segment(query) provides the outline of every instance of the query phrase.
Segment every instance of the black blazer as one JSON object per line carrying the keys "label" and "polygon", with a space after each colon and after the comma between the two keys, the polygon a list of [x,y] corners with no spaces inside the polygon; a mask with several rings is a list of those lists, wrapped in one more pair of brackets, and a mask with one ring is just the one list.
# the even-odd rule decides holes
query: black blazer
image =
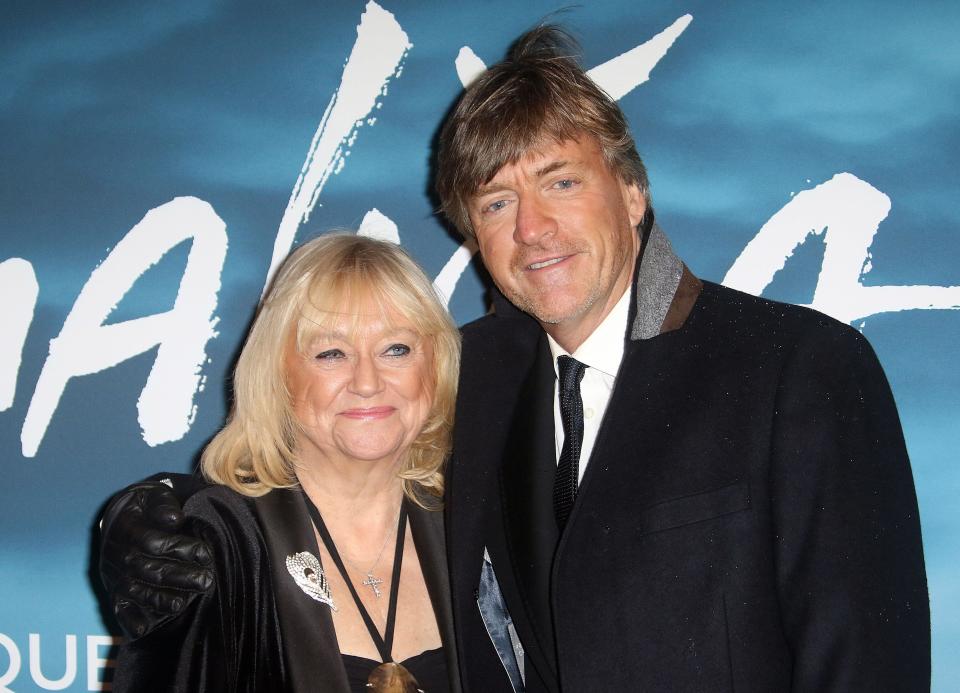
{"label": "black blazer", "polygon": [[485,548],[524,653],[527,691],[921,691],[929,689],[929,610],[914,486],[897,414],[884,374],[866,340],[857,331],[811,310],[770,302],[695,279],[674,255],[656,226],[642,254],[624,357],[608,409],[565,531],[558,535],[551,508],[555,453],[553,433],[553,370],[544,333],[532,320],[517,314],[485,317],[464,329],[464,354],[453,461],[448,474],[447,533],[456,629],[464,691],[512,690],[490,635],[497,627],[479,615]]}
{"label": "black blazer", "polygon": [[[214,548],[217,577],[216,590],[202,598],[194,611],[145,637],[121,648],[113,691],[176,691],[184,693],[219,691],[326,691],[350,693],[329,607],[311,598],[297,585],[286,567],[286,557],[306,550],[319,559],[315,533],[298,490],[277,489],[257,498],[245,497],[222,486],[210,486],[192,495],[185,505],[191,532],[209,542]],[[428,512],[408,502],[411,531],[439,627],[453,692],[459,689],[444,544],[442,512]]]}

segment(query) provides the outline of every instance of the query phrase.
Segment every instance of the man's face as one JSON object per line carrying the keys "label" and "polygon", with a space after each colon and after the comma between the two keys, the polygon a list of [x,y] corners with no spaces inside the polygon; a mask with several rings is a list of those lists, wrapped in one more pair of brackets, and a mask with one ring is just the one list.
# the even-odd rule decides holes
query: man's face
{"label": "man's face", "polygon": [[637,185],[624,183],[608,168],[596,139],[585,135],[578,140],[550,143],[531,151],[514,164],[505,165],[470,199],[470,217],[485,265],[500,290],[517,307],[534,316],[553,337],[571,352],[596,328],[629,286],[640,240],[635,230],[645,211],[644,199]]}

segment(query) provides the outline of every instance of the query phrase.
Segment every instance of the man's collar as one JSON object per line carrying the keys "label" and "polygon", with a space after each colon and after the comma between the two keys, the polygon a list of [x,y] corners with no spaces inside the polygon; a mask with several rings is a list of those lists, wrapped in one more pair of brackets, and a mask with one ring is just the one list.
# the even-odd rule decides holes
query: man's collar
{"label": "man's collar", "polygon": [[661,333],[662,326],[678,289],[684,270],[684,265],[673,251],[672,247],[666,236],[657,224],[653,224],[645,243],[637,272],[636,293],[636,312],[629,336],[633,341],[651,338]]}
{"label": "man's collar", "polygon": [[624,350],[624,338],[629,314],[631,291],[628,289],[598,326],[571,355],[547,333],[555,370],[558,355],[570,355],[582,363],[611,377],[616,377]]}

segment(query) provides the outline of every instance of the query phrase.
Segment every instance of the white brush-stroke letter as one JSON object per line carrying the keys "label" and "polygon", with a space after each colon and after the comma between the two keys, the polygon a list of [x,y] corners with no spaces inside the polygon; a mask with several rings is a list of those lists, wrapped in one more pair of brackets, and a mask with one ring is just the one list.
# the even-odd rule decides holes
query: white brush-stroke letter
{"label": "white brush-stroke letter", "polygon": [[279,226],[270,266],[264,286],[265,291],[279,265],[289,252],[300,225],[307,220],[318,201],[321,191],[332,173],[339,173],[344,165],[348,147],[354,143],[361,122],[378,104],[378,98],[386,93],[387,82],[401,69],[401,62],[412,44],[394,16],[374,2],[368,2],[357,30],[357,38],[343,71],[339,87],[333,95],[321,120]]}
{"label": "white brush-stroke letter", "polygon": [[[188,431],[195,413],[193,398],[200,385],[208,341],[216,335],[214,314],[227,247],[225,224],[208,203],[193,197],[180,197],[150,211],[126,235],[91,274],[66,319],[59,335],[50,342],[49,353],[41,373],[21,431],[23,455],[34,457],[70,378],[97,373],[159,345],[157,355],[138,401],[138,419],[145,442],[152,446],[182,438]],[[141,275],[158,262],[168,251],[190,238],[192,243],[173,308],[166,312],[117,323],[105,324],[112,311]]]}
{"label": "white brush-stroke letter", "polygon": [[444,306],[448,308],[450,299],[463,273],[469,265],[472,258],[478,251],[477,243],[472,239],[467,239],[453,254],[437,276],[434,282],[434,288],[438,293]]}
{"label": "white brush-stroke letter", "polygon": [[389,242],[399,245],[400,243],[399,231],[395,222],[375,208],[365,214],[357,233],[358,235]]}
{"label": "white brush-stroke letter", "polygon": [[[587,71],[588,76],[612,98],[618,100],[640,85],[648,81],[653,68],[657,65],[677,39],[693,20],[692,15],[686,14],[677,19],[668,27],[644,43]],[[455,60],[455,68],[461,82],[465,88],[486,69],[485,63],[467,45],[460,49]]]}
{"label": "white brush-stroke letter", "polygon": [[890,197],[850,173],[839,173],[823,184],[799,193],[767,222],[743,250],[723,279],[723,285],[757,295],[761,294],[808,236],[824,234],[825,252],[811,307],[847,323],[881,313],[915,309],[960,309],[960,286],[863,286],[862,279],[872,268],[870,246],[881,222],[887,217],[891,206]]}
{"label": "white brush-stroke letter", "polygon": [[657,65],[680,35],[692,23],[693,16],[688,14],[679,18],[667,28],[644,43],[591,69],[587,73],[612,99],[618,100],[640,85],[648,81],[653,68]]}
{"label": "white brush-stroke letter", "polygon": [[0,307],[0,325],[4,326],[0,334],[0,411],[4,411],[11,407],[14,401],[17,379],[22,360],[23,349],[29,328],[33,319],[39,288],[32,265],[27,261],[20,258],[12,258],[0,263],[0,296],[5,297]]}

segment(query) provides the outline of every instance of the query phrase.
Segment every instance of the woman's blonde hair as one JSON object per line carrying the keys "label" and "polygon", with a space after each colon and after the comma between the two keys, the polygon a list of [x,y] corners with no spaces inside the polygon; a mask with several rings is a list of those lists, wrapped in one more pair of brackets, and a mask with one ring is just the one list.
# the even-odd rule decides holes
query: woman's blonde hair
{"label": "woman's blonde hair", "polygon": [[442,467],[450,449],[460,356],[460,335],[429,280],[413,259],[397,245],[350,234],[336,233],[312,239],[293,251],[279,270],[259,308],[234,371],[232,409],[224,428],[212,439],[202,454],[201,467],[207,479],[251,496],[262,495],[271,489],[296,486],[297,440],[300,429],[286,384],[285,355],[290,338],[301,355],[313,336],[349,314],[358,326],[362,318],[357,307],[368,301],[377,306],[384,320],[403,319],[432,343],[432,408],[420,433],[411,446],[400,472],[405,495],[422,505],[431,497],[440,498],[443,490]]}

